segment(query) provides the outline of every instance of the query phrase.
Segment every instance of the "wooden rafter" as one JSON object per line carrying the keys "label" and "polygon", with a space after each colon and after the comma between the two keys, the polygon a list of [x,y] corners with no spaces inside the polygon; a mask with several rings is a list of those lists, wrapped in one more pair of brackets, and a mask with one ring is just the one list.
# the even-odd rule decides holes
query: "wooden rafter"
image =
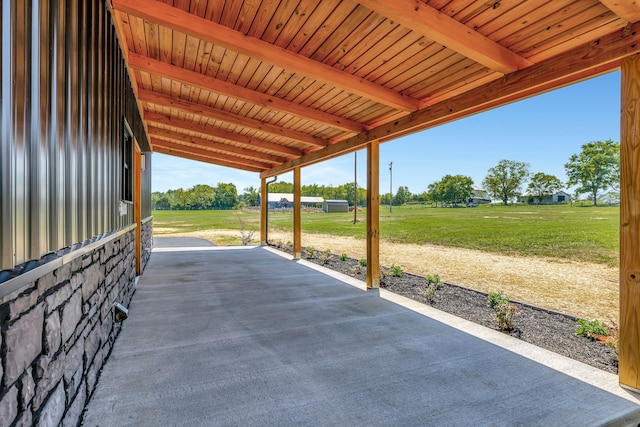
{"label": "wooden rafter", "polygon": [[381,86],[322,63],[236,31],[162,2],[154,0],[112,0],[113,7],[117,10],[139,17],[208,42],[214,43],[269,63],[273,63],[283,68],[315,79],[346,91],[397,109],[408,111],[418,110],[424,106],[420,101]]}
{"label": "wooden rafter", "polygon": [[279,153],[278,155],[288,157],[296,157],[302,155],[302,151],[289,147],[250,137],[245,135],[227,131],[211,126],[204,125],[180,119],[168,117],[163,114],[153,112],[145,111],[144,118],[147,122],[161,124],[178,128],[183,132],[196,132],[208,136],[222,139],[240,144],[245,148],[250,149],[259,148]]}
{"label": "wooden rafter", "polygon": [[237,157],[231,155],[208,150],[195,145],[196,144],[183,143],[179,143],[162,139],[151,137],[152,145],[155,151],[159,148],[165,148],[197,155],[203,158],[211,159],[212,162],[217,161],[226,162],[227,164],[242,165],[263,170],[268,166],[261,162],[245,158]]}
{"label": "wooden rafter", "polygon": [[318,122],[331,127],[352,132],[360,132],[365,129],[362,124],[315,109],[307,107],[263,93],[232,84],[203,74],[181,68],[159,60],[137,54],[129,51],[129,66],[135,69],[157,75],[172,80],[244,101],[267,108],[287,113],[310,120]]}
{"label": "wooden rafter", "polygon": [[253,119],[184,99],[140,88],[138,91],[140,101],[150,103],[160,107],[174,108],[183,112],[197,115],[203,117],[224,122],[246,128],[286,138],[293,141],[300,142],[310,146],[321,147],[327,146],[328,142],[320,138],[308,134],[283,127],[266,123]]}
{"label": "wooden rafter", "polygon": [[424,3],[414,0],[356,0],[363,6],[405,26],[426,37],[496,71],[506,74],[532,66],[532,62],[511,51],[445,14]]}
{"label": "wooden rafter", "polygon": [[260,152],[250,149],[235,146],[180,132],[173,131],[157,127],[149,126],[149,136],[171,139],[206,149],[227,153],[227,154],[240,156],[258,160],[266,164],[276,164],[281,163],[286,159],[283,157]]}
{"label": "wooden rafter", "polygon": [[162,154],[208,163],[228,167],[235,169],[239,169],[251,172],[259,172],[264,169],[227,161],[222,159],[219,159],[213,156],[195,154],[189,150],[180,150],[163,145],[153,146],[153,151]]}
{"label": "wooden rafter", "polygon": [[390,123],[385,124],[318,151],[310,153],[264,172],[261,176],[268,177],[289,171],[298,166],[303,166],[332,158],[361,148],[370,141],[376,140],[385,141],[410,133],[425,129],[536,94],[562,86],[566,84],[602,74],[617,68],[621,58],[640,52],[640,23],[632,26],[631,31],[622,30],[540,63],[521,71],[515,72],[500,80],[491,82]]}
{"label": "wooden rafter", "polygon": [[640,21],[640,5],[637,1],[623,0],[600,0],[600,2],[606,6],[610,10],[618,16],[627,21],[633,23]]}

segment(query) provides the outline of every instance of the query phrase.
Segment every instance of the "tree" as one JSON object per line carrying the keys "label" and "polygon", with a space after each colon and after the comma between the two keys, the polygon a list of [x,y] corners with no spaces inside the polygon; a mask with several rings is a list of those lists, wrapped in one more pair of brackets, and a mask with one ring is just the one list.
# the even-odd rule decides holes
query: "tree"
{"label": "tree", "polygon": [[238,197],[237,190],[234,184],[230,183],[219,183],[215,190],[215,209],[233,209],[237,206],[239,201]]}
{"label": "tree", "polygon": [[441,199],[441,201],[452,204],[456,206],[461,203],[466,203],[473,193],[473,180],[469,177],[461,175],[445,175],[438,184],[439,192]]}
{"label": "tree", "polygon": [[400,206],[404,204],[411,199],[411,193],[408,188],[407,186],[400,186],[397,191],[393,198],[393,205]]}
{"label": "tree", "polygon": [[247,206],[258,206],[259,193],[257,188],[250,186],[245,188],[244,187],[244,192],[241,198]]}
{"label": "tree", "polygon": [[194,209],[211,209],[214,207],[215,199],[215,192],[214,188],[208,185],[203,184],[199,184],[188,190],[187,192],[191,201],[191,207]]}
{"label": "tree", "polygon": [[533,175],[527,189],[533,197],[538,199],[538,203],[539,205],[544,197],[553,195],[556,192],[562,188],[562,182],[558,178],[553,175],[549,175],[542,172],[539,172]]}
{"label": "tree", "polygon": [[520,193],[521,185],[525,182],[529,175],[529,165],[523,162],[508,160],[500,160],[497,165],[489,169],[488,173],[483,181],[483,185],[492,197],[502,200],[506,206],[510,199],[516,198]]}
{"label": "tree", "polygon": [[594,206],[597,204],[597,198],[600,190],[605,190],[611,187],[617,188],[620,180],[620,144],[611,140],[591,142],[581,146],[582,150],[579,154],[574,154],[569,158],[569,162],[564,165],[568,178],[568,186],[579,185],[575,192],[581,194],[585,193],[589,194]]}
{"label": "tree", "polygon": [[442,196],[440,192],[440,186],[439,188],[440,181],[437,181],[430,184],[429,185],[427,189],[427,196],[430,201],[435,204],[436,208],[438,206],[438,202],[442,202]]}

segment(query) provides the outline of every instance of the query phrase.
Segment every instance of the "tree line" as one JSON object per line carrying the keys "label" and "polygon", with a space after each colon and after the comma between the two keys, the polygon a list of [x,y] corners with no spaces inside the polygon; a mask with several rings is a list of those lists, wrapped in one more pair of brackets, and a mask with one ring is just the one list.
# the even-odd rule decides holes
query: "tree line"
{"label": "tree line", "polygon": [[[577,186],[575,190],[576,195],[587,194],[595,206],[602,191],[618,189],[620,177],[619,162],[619,143],[611,140],[592,142],[582,145],[580,152],[572,155],[564,166],[568,177],[567,186]],[[553,175],[542,172],[531,174],[528,163],[512,160],[500,160],[497,165],[489,169],[482,183],[483,188],[491,199],[501,200],[505,205],[521,196],[523,186],[528,180],[527,193],[540,204],[544,198],[554,194],[563,187],[562,181]],[[259,189],[252,186],[248,187],[239,195],[234,184],[228,183],[219,183],[215,188],[201,183],[187,190],[180,189],[152,193],[152,209],[234,209],[244,206],[257,206],[259,202]],[[429,184],[425,192],[412,194],[406,186],[400,186],[394,195],[388,193],[380,195],[380,204],[397,206],[410,203],[456,206],[468,203],[474,194],[474,183],[471,177],[461,175],[445,175],[441,180]],[[301,186],[301,195],[320,197],[327,199],[347,200],[352,207],[354,202],[354,182],[336,186],[312,184]],[[293,193],[293,183],[281,181],[269,184],[269,193]],[[366,206],[366,189],[358,187],[356,191],[358,206]]]}
{"label": "tree line", "polygon": [[236,209],[240,204],[241,199],[238,194],[236,186],[231,183],[219,183],[215,188],[205,184],[200,184],[186,190],[179,188],[175,190],[169,190],[166,192],[152,192],[151,197],[152,209],[165,210],[177,210]]}

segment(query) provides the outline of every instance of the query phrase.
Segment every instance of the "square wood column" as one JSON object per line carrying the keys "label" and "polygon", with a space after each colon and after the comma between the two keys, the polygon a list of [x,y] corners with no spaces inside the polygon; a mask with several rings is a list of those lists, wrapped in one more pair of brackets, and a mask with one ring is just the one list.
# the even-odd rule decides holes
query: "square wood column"
{"label": "square wood column", "polygon": [[293,171],[294,175],[294,183],[293,193],[294,197],[293,210],[293,255],[294,259],[301,259],[301,187],[301,172],[300,167],[295,167]]}
{"label": "square wood column", "polygon": [[267,230],[268,224],[267,222],[268,210],[267,189],[266,178],[261,178],[260,197],[260,244],[263,246],[267,245]]}
{"label": "square wood column", "polygon": [[372,289],[379,288],[380,283],[379,242],[379,141],[372,141],[367,146],[367,197],[366,220],[366,226],[367,234],[366,238],[367,250],[367,288]]}
{"label": "square wood column", "polygon": [[620,385],[636,391],[640,390],[640,318],[639,314],[640,304],[640,155],[640,55],[635,55],[621,60],[621,98],[620,161],[620,302],[619,335],[619,377]]}

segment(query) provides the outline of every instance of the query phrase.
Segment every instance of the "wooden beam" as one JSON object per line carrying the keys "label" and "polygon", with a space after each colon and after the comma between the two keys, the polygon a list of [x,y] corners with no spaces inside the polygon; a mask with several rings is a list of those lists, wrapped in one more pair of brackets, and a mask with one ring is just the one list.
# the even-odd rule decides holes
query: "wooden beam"
{"label": "wooden beam", "polygon": [[640,241],[640,135],[638,131],[640,127],[640,55],[635,55],[622,60],[621,69],[621,100],[620,193],[620,304],[618,345],[619,351],[618,371],[620,384],[636,391],[640,391]]}
{"label": "wooden beam", "polygon": [[325,148],[288,162],[263,172],[263,176],[272,176],[292,170],[295,166],[304,166],[339,156],[363,147],[370,141],[377,140],[384,142],[394,138],[426,129],[547,91],[614,70],[619,66],[621,58],[640,52],[640,23],[632,26],[631,31],[621,30],[595,41],[583,45],[571,51],[512,74],[431,106],[390,123],[382,125]]}
{"label": "wooden beam", "polygon": [[600,0],[601,3],[618,16],[623,19],[631,23],[634,23],[640,21],[640,6],[637,1],[621,0]]}
{"label": "wooden beam", "polygon": [[296,167],[293,171],[294,178],[293,187],[293,196],[294,200],[293,215],[293,255],[294,259],[301,259],[301,247],[302,249],[301,240],[301,172],[300,167]]}
{"label": "wooden beam", "polygon": [[213,150],[219,152],[230,155],[236,155],[255,159],[271,167],[275,164],[282,163],[285,159],[281,157],[259,152],[254,150],[238,147],[179,132],[163,129],[157,127],[149,126],[149,136],[175,140],[184,143],[188,143],[192,146],[209,150]]}
{"label": "wooden beam", "polygon": [[268,210],[267,189],[266,178],[261,178],[260,197],[261,200],[260,205],[260,245],[265,246],[267,245],[267,235],[268,221],[267,223],[268,215]]}
{"label": "wooden beam", "polygon": [[287,159],[300,156],[305,153],[293,148],[250,137],[246,135],[226,131],[216,127],[201,124],[190,121],[169,117],[163,114],[151,112],[145,110],[144,115],[145,121],[175,127],[187,132],[190,131],[240,144],[249,149],[259,148],[275,152],[280,156],[285,155]]}
{"label": "wooden beam", "polygon": [[258,161],[234,156],[204,149],[198,147],[190,144],[183,144],[151,137],[151,139],[154,151],[158,148],[170,149],[175,151],[192,154],[204,159],[210,159],[211,163],[218,162],[226,166],[237,167],[247,166],[254,169],[263,170],[268,166]]}
{"label": "wooden beam", "polygon": [[364,125],[351,120],[298,104],[260,92],[249,89],[196,72],[188,70],[129,51],[129,66],[135,69],[164,77],[168,79],[216,93],[221,94],[269,109],[288,113],[298,117],[321,123],[330,127],[351,132],[360,132],[365,129]]}
{"label": "wooden beam", "polygon": [[192,160],[222,166],[253,172],[261,172],[262,168],[253,167],[225,161],[211,157],[198,155],[191,152],[188,152],[177,150],[160,145],[158,146],[153,146],[153,152]]}
{"label": "wooden beam", "polygon": [[422,35],[479,63],[493,70],[506,74],[532,66],[532,62],[477,32],[458,21],[422,2],[414,0],[356,0],[363,6]]}
{"label": "wooden beam", "polygon": [[306,76],[357,95],[394,108],[406,111],[413,111],[425,107],[420,101],[315,60],[253,37],[249,37],[242,33],[159,1],[151,0],[112,0],[113,7],[118,10],[211,43],[216,44],[251,57]]}
{"label": "wooden beam", "polygon": [[136,224],[135,239],[135,265],[136,275],[142,275],[142,245],[141,198],[141,188],[142,172],[141,165],[142,163],[141,158],[142,154],[137,141],[134,137],[134,162],[133,166],[134,182],[133,201],[134,223]]}
{"label": "wooden beam", "polygon": [[184,112],[227,123],[285,138],[294,141],[303,143],[309,146],[322,147],[329,145],[326,140],[301,132],[242,116],[194,102],[144,89],[139,87],[138,96],[140,101],[151,103],[159,107],[165,107],[179,110]]}
{"label": "wooden beam", "polygon": [[379,288],[380,281],[379,240],[379,145],[379,141],[372,141],[367,146],[367,198],[366,217],[367,241],[366,245],[367,249],[367,270],[366,281],[368,289],[372,289]]}

